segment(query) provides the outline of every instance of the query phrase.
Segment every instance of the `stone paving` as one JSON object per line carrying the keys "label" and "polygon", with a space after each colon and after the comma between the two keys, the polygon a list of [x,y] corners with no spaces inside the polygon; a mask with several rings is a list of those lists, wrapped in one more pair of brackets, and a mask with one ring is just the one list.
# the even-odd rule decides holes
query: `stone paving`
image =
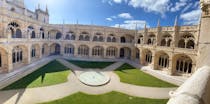
{"label": "stone paving", "polygon": [[[169,98],[169,91],[177,89],[175,88],[164,88],[146,87],[133,85],[122,83],[120,81],[119,77],[113,72],[109,70],[104,72],[109,75],[111,79],[109,83],[103,86],[93,87],[84,85],[79,81],[77,76],[82,72],[86,69],[84,69],[80,68],[64,60],[60,59],[57,60],[61,62],[61,63],[70,68],[74,73],[69,76],[68,78],[68,82],[61,84],[50,86],[45,87],[33,88],[14,90],[4,91],[0,91],[0,103],[3,104],[32,104],[50,101],[63,98],[64,97],[78,92],[82,92],[90,94],[102,94],[113,91],[117,91],[126,94],[133,96],[143,97],[147,98],[162,99]],[[121,64],[123,64],[124,63],[120,62],[113,65],[114,68],[115,67]],[[112,68],[111,65],[107,67]]]}

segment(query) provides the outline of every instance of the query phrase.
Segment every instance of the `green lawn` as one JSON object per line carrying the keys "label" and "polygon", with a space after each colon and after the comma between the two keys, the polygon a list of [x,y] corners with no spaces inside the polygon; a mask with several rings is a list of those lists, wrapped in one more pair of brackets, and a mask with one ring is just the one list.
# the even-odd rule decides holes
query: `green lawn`
{"label": "green lawn", "polygon": [[79,92],[79,93],[74,94],[66,97],[59,100],[51,101],[53,102],[43,103],[44,104],[166,104],[168,100],[166,99],[151,99],[136,97],[131,96],[127,95],[117,92],[111,92],[106,94],[98,95],[90,95]]}
{"label": "green lawn", "polygon": [[97,68],[102,69],[114,63],[115,62],[96,62],[92,61],[94,62],[86,61],[80,61],[72,60],[68,60],[69,62],[82,68]]}
{"label": "green lawn", "polygon": [[166,82],[159,79],[143,72],[138,69],[136,69],[130,65],[129,64],[125,64],[123,65],[116,70],[115,71],[116,74],[120,77],[120,81],[125,83],[137,85],[143,86],[156,87],[177,87],[177,86]]}
{"label": "green lawn", "polygon": [[51,62],[39,69],[32,73],[17,81],[3,89],[4,90],[16,89],[27,88],[39,87],[53,85],[66,82],[67,81],[67,77],[70,73],[70,70],[66,67],[57,61],[53,61]]}

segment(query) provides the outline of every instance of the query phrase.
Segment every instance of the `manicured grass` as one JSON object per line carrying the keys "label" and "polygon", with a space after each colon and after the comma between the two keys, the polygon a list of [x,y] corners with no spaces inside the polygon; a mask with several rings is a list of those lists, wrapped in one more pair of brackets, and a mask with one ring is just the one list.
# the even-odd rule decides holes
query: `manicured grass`
{"label": "manicured grass", "polygon": [[114,63],[115,62],[96,62],[92,61],[94,62],[86,61],[82,61],[68,60],[69,62],[82,68],[98,68],[102,69]]}
{"label": "manicured grass", "polygon": [[143,86],[156,87],[177,87],[177,86],[166,82],[159,79],[143,72],[138,69],[136,69],[130,65],[129,64],[125,64],[123,65],[116,70],[115,71],[116,74],[120,77],[120,81],[125,83],[137,85]]}
{"label": "manicured grass", "polygon": [[51,101],[53,102],[43,103],[44,104],[166,104],[168,100],[166,99],[148,99],[146,98],[134,97],[117,92],[111,92],[106,94],[100,95],[90,95],[79,92],[79,93],[74,94],[66,97],[59,100]]}
{"label": "manicured grass", "polygon": [[16,89],[27,88],[39,87],[53,85],[66,82],[67,80],[67,76],[69,75],[70,71],[69,69],[57,61],[53,61],[51,62],[39,69],[32,73],[17,81],[3,89],[4,90]]}

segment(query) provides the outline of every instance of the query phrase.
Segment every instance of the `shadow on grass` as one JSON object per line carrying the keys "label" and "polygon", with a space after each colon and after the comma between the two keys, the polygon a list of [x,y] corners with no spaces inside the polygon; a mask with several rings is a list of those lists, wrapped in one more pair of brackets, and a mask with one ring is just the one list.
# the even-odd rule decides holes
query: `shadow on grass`
{"label": "shadow on grass", "polygon": [[15,82],[8,86],[2,89],[3,90],[19,89],[24,89],[26,88],[33,82],[37,79],[41,77],[41,82],[39,83],[44,83],[45,79],[47,73],[52,73],[64,71],[69,70],[69,69],[58,62],[57,61],[53,61],[35,71],[28,75]]}
{"label": "shadow on grass", "polygon": [[123,65],[115,70],[115,71],[119,71],[123,73],[127,73],[126,70],[130,70],[135,69],[134,67],[128,64],[123,64]]}
{"label": "shadow on grass", "polygon": [[71,60],[65,60],[79,67],[84,68],[97,68],[101,69],[105,68],[110,65],[116,62],[104,62],[90,61],[85,61]]}

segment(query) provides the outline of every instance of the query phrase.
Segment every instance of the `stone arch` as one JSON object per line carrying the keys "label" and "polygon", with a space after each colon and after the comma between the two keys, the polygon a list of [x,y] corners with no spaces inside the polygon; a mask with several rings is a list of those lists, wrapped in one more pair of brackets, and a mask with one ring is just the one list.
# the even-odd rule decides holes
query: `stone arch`
{"label": "stone arch", "polygon": [[147,65],[152,63],[153,57],[152,51],[148,49],[144,49],[142,52],[142,57],[141,55],[142,59],[141,61],[144,61],[141,63]]}
{"label": "stone arch", "polygon": [[51,39],[55,39],[63,37],[59,35],[62,35],[60,31],[55,29],[53,29],[49,31],[48,34],[50,38]]}
{"label": "stone arch", "polygon": [[120,48],[120,58],[131,59],[131,49],[127,47],[124,47]]}
{"label": "stone arch", "polygon": [[21,28],[19,24],[16,22],[11,22],[9,23],[7,29],[8,27],[8,31],[10,34],[9,35],[13,38],[22,38],[23,36],[22,37],[22,32],[20,28]]}
{"label": "stone arch", "polygon": [[74,45],[70,44],[65,44],[64,51],[64,52],[65,55],[69,55],[73,56],[74,55],[74,51],[75,49]]}
{"label": "stone arch", "polygon": [[102,42],[104,41],[104,37],[102,36],[103,34],[98,32],[96,33],[95,34],[93,38],[93,41]]}
{"label": "stone arch", "polygon": [[89,47],[86,45],[80,45],[78,48],[78,55],[81,56],[89,56]]}
{"label": "stone arch", "polygon": [[101,46],[96,46],[92,48],[92,55],[98,57],[103,57],[104,55],[104,48]]}
{"label": "stone arch", "polygon": [[165,46],[170,47],[172,38],[172,35],[170,33],[166,32],[165,31],[161,37],[160,36],[161,41],[160,39],[160,44],[161,46]]}
{"label": "stone arch", "polygon": [[116,38],[114,34],[109,34],[107,37],[107,42],[116,42]]}
{"label": "stone arch", "polygon": [[177,54],[175,55],[174,55],[172,60],[173,62],[172,69],[174,74],[181,75],[186,74],[190,74],[192,73],[194,69],[193,65],[195,62],[196,61],[192,59],[192,58],[185,54]]}
{"label": "stone arch", "polygon": [[162,51],[159,51],[155,53],[155,57],[154,64],[155,67],[154,68],[158,70],[167,69],[169,66],[169,56],[166,52]]}
{"label": "stone arch", "polygon": [[50,45],[50,55],[60,55],[61,53],[61,45],[57,43],[52,43],[54,44]]}
{"label": "stone arch", "polygon": [[90,38],[89,33],[84,31],[84,32],[81,33],[79,37],[79,40],[84,41],[90,41]]}
{"label": "stone arch", "polygon": [[36,38],[36,35],[35,30],[33,26],[28,26],[27,31],[27,32],[29,36],[29,37],[33,39],[34,38]]}
{"label": "stone arch", "polygon": [[156,38],[155,40],[156,36],[152,33],[148,36],[147,44],[150,45],[151,45],[155,44]]}
{"label": "stone arch", "polygon": [[117,49],[117,48],[113,46],[109,46],[106,50],[106,56],[109,57],[117,57],[118,50]]}
{"label": "stone arch", "polygon": [[16,45],[18,46],[14,46],[12,50],[12,58],[13,68],[17,68],[22,66],[28,63],[28,56],[29,58],[28,52],[28,48],[26,46],[22,45]]}
{"label": "stone arch", "polygon": [[144,39],[142,38],[144,38],[142,34],[141,33],[137,40],[137,44],[142,44]]}
{"label": "stone arch", "polygon": [[34,58],[38,58],[42,55],[40,53],[41,49],[40,51],[40,45],[38,44],[33,44],[31,47],[31,56],[32,60]]}

